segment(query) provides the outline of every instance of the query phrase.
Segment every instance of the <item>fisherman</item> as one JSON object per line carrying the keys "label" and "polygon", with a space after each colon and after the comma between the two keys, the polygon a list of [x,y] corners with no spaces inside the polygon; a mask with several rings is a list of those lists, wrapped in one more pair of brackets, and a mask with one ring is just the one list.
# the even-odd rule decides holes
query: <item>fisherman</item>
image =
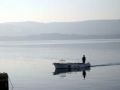
{"label": "fisherman", "polygon": [[85,64],[86,60],[86,58],[84,54],[82,58],[82,63]]}

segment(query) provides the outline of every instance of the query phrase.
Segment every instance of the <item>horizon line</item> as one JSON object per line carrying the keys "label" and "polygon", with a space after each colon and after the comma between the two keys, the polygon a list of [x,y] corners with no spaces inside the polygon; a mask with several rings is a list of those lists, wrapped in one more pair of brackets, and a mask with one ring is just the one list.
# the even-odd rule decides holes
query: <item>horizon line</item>
{"label": "horizon line", "polygon": [[71,23],[78,22],[82,22],[95,21],[107,21],[116,20],[120,20],[120,19],[91,19],[89,20],[82,20],[76,21],[78,20],[72,21],[47,21],[45,22],[32,20],[18,21],[7,21],[3,22],[5,21],[1,22],[0,23],[0,24],[9,23],[19,23],[30,22],[41,23],[45,24],[52,23]]}

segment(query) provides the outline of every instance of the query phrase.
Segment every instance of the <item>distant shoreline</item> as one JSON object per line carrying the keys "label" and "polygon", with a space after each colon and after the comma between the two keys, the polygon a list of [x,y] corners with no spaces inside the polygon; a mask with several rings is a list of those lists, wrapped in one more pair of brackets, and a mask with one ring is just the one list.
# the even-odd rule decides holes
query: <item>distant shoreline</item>
{"label": "distant shoreline", "polygon": [[71,35],[67,34],[57,34],[51,33],[53,34],[43,34],[37,35],[23,36],[0,36],[0,41],[27,41],[42,40],[77,40],[92,39],[120,39],[120,35],[119,34],[115,35],[81,35],[75,34]]}

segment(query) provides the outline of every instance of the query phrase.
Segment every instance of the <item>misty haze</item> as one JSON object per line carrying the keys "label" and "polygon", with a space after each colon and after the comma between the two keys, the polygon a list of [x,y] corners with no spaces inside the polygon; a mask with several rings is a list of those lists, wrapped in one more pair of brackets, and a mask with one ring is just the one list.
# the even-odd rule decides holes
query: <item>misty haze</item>
{"label": "misty haze", "polygon": [[68,40],[85,39],[109,39],[120,38],[120,20],[93,20],[95,21],[71,22],[64,22],[48,23],[30,22],[23,22],[5,23],[1,23],[0,26],[0,40]]}
{"label": "misty haze", "polygon": [[0,90],[120,90],[120,0],[0,0]]}

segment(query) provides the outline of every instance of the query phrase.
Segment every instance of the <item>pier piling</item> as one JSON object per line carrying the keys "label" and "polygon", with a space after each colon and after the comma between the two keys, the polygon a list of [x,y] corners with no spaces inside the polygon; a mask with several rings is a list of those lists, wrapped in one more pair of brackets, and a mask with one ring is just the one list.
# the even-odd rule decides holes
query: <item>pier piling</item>
{"label": "pier piling", "polygon": [[0,90],[9,90],[8,75],[7,73],[0,73]]}

